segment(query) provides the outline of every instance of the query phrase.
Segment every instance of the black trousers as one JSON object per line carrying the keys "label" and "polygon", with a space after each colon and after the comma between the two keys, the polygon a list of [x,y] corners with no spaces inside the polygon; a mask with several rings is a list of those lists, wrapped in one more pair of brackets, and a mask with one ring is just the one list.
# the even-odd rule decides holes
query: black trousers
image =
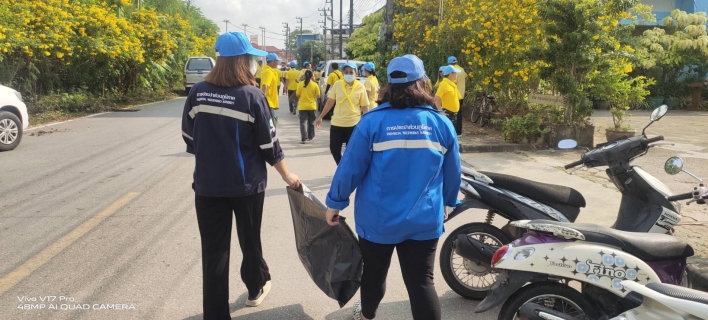
{"label": "black trousers", "polygon": [[300,129],[301,135],[301,140],[303,141],[314,138],[315,134],[315,128],[314,124],[316,119],[315,110],[299,110]]}
{"label": "black trousers", "polygon": [[[458,115],[455,122],[453,122],[457,135],[460,136],[462,133],[462,118],[458,112]],[[462,110],[463,102],[464,101],[462,98],[460,101],[459,99],[460,106],[460,110]]]}
{"label": "black trousers", "polygon": [[342,143],[347,144],[352,134],[355,127],[340,127],[332,125],[330,127],[330,150],[337,165],[340,163],[342,156]]}
{"label": "black trousers", "polygon": [[292,90],[288,90],[288,95],[289,107],[290,113],[294,113],[296,110],[297,106],[297,102],[296,91]]}
{"label": "black trousers", "polygon": [[248,289],[249,297],[256,297],[263,286],[271,279],[268,267],[263,257],[260,237],[264,198],[265,193],[260,193],[251,196],[230,198],[207,197],[198,195],[194,196],[199,228],[201,237],[203,280],[203,305],[204,319],[230,319],[229,302],[229,274],[230,248],[232,225],[232,217],[235,216],[238,237],[243,259],[240,270],[242,280]]}
{"label": "black trousers", "polygon": [[440,302],[434,287],[434,266],[438,239],[422,241],[408,240],[398,244],[378,244],[359,237],[359,243],[363,258],[363,272],[360,291],[362,306],[362,315],[368,319],[375,319],[376,311],[385,294],[387,273],[389,268],[394,248],[397,252],[403,279],[407,289],[414,319],[437,320],[441,319],[441,311]]}

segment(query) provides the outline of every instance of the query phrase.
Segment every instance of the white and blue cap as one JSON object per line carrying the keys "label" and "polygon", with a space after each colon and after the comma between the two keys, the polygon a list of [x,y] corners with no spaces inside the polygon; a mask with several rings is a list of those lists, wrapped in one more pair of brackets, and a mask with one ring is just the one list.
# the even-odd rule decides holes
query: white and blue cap
{"label": "white and blue cap", "polygon": [[266,57],[266,61],[270,62],[273,61],[277,61],[279,62],[283,60],[276,55],[278,54],[272,53],[268,53]]}
{"label": "white and blue cap", "polygon": [[452,56],[448,57],[448,61],[447,59],[448,64],[453,64],[458,62],[456,57],[455,56]]}
{"label": "white and blue cap", "polygon": [[375,70],[375,66],[374,63],[370,62],[366,62],[368,63],[364,64],[363,69],[367,71],[373,71]]}
{"label": "white and blue cap", "polygon": [[344,70],[345,67],[349,67],[355,70],[357,70],[357,65],[353,62],[343,62],[345,63],[341,63],[339,67],[340,70]]}
{"label": "white and blue cap", "polygon": [[[422,78],[425,74],[423,62],[417,56],[410,54],[392,59],[388,66],[387,72],[388,76],[388,82],[396,84],[412,82],[416,81]],[[401,72],[405,74],[405,77],[392,78],[391,74],[395,72]]]}
{"label": "white and blue cap", "polygon": [[245,34],[241,32],[228,32],[219,36],[217,39],[214,47],[219,56],[227,57],[238,56],[247,54],[255,56],[266,56],[267,52],[260,50],[254,48]]}
{"label": "white and blue cap", "polygon": [[448,76],[451,73],[459,73],[462,71],[450,65],[447,66],[443,66],[441,71],[442,71],[444,76]]}

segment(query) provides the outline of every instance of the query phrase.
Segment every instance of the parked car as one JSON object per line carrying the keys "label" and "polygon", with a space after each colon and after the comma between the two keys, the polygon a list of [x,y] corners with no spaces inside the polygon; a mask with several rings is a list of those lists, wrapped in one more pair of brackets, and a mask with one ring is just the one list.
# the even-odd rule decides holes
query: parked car
{"label": "parked car", "polygon": [[25,104],[22,100],[21,94],[16,90],[0,85],[0,151],[9,151],[15,149],[19,144],[22,138],[23,130],[27,128],[29,124],[28,112]]}
{"label": "parked car", "polygon": [[202,81],[204,77],[208,74],[215,64],[215,60],[209,57],[190,57],[186,63],[184,69],[184,74],[183,79],[185,90],[185,94],[188,94],[193,85],[197,83]]}
{"label": "parked car", "polygon": [[[322,111],[327,100],[325,93],[324,95],[327,85],[327,79],[330,73],[335,72],[332,68],[332,63],[338,63],[340,66],[344,63],[348,62],[352,62],[356,63],[358,71],[357,72],[357,78],[359,82],[363,85],[366,79],[363,75],[363,66],[366,62],[365,61],[343,60],[328,60],[325,67],[322,73],[319,82],[320,89],[322,93],[318,105],[318,113]],[[324,118],[326,119],[330,119],[333,111],[332,109]]]}

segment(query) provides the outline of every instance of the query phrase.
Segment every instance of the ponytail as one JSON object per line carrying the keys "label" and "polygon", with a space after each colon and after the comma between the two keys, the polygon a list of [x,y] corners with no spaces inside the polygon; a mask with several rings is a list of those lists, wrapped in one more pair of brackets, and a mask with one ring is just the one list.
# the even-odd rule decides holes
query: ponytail
{"label": "ponytail", "polygon": [[312,71],[308,70],[305,73],[305,80],[304,85],[306,88],[309,84],[313,76],[313,75]]}

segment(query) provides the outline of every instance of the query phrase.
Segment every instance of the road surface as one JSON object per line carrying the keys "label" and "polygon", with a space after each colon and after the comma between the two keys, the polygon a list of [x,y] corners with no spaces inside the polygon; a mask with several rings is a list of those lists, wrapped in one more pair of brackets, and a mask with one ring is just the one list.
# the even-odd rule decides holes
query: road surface
{"label": "road surface", "polygon": [[[108,113],[28,131],[18,149],[0,154],[0,259],[0,319],[202,319],[202,291],[200,245],[191,183],[194,158],[185,152],[180,120],[184,99],[176,100],[140,107],[140,111]],[[273,276],[273,290],[261,307],[245,308],[246,290],[239,277],[240,254],[236,236],[232,236],[232,256],[230,270],[231,316],[236,319],[350,319],[354,299],[342,309],[317,289],[300,263],[294,245],[292,222],[284,184],[274,170],[270,168],[263,223],[264,252]],[[328,149],[328,128],[320,129],[313,144],[300,145],[297,118],[280,109],[278,133],[289,168],[323,200],[336,167]],[[394,256],[386,293],[377,318],[386,319],[411,319],[409,304],[397,261]],[[449,289],[436,269],[436,287],[442,302],[443,319],[469,319],[477,303],[463,299]],[[463,217],[447,226],[450,231],[470,219]],[[496,319],[496,310],[476,319]],[[348,208],[342,215],[353,216],[352,210]],[[44,303],[45,310],[34,310]],[[51,304],[59,309],[47,310]]]}

